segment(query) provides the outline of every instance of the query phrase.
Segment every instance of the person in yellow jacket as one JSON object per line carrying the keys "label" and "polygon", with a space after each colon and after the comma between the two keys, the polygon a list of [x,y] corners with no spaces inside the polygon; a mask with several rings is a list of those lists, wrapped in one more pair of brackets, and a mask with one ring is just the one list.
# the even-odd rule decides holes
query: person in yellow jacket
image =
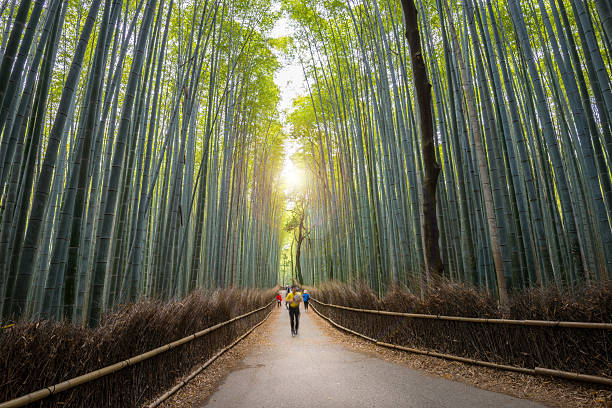
{"label": "person in yellow jacket", "polygon": [[298,290],[298,286],[292,286],[292,292],[288,293],[285,300],[289,305],[289,312],[291,327],[291,332],[292,336],[296,336],[298,334],[299,322],[300,313],[299,306],[302,300],[302,294]]}

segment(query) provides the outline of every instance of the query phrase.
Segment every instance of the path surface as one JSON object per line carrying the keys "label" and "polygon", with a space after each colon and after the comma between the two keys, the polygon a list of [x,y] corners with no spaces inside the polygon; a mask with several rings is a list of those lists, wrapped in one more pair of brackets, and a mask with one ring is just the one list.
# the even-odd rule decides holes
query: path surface
{"label": "path surface", "polygon": [[454,407],[539,407],[537,403],[479,389],[457,382],[428,376],[407,367],[387,362],[375,357],[350,351],[340,345],[333,344],[311,319],[315,312],[301,313],[300,330],[298,337],[291,337],[288,312],[284,308],[282,313],[272,315],[270,335],[265,344],[259,345],[230,373],[204,406],[208,408],[244,407],[251,408],[289,407],[294,408],[352,407],[356,408],[367,407]]}

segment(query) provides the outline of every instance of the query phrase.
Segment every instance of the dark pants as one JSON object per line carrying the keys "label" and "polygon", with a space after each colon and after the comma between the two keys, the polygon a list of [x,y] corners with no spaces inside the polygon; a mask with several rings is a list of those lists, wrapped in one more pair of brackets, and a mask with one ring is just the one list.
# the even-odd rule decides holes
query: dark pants
{"label": "dark pants", "polygon": [[277,307],[281,307],[281,302],[279,299],[277,302]]}
{"label": "dark pants", "polygon": [[289,307],[289,313],[291,325],[291,330],[297,332],[299,327],[299,319],[300,315],[299,306],[297,307]]}
{"label": "dark pants", "polygon": [[304,301],[303,304],[304,302],[304,309],[307,310],[308,310],[308,303],[309,305],[308,301]]}

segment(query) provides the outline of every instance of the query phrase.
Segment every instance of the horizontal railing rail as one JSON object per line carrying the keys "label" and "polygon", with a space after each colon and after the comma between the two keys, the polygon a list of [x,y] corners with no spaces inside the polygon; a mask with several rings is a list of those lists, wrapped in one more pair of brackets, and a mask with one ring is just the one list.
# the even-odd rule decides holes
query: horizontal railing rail
{"label": "horizontal railing rail", "polygon": [[608,330],[612,330],[612,323],[579,322],[565,321],[526,320],[501,319],[493,318],[478,318],[454,316],[437,315],[412,313],[396,312],[381,310],[362,309],[326,303],[313,298],[309,299],[321,305],[338,309],[373,314],[402,317],[421,319],[439,320],[476,323],[516,325],[529,326],[553,327],[592,329]]}
{"label": "horizontal railing rail", "polygon": [[262,307],[218,324],[212,326],[190,335],[175,341],[141,354],[108,366],[42,389],[8,401],[0,403],[0,408],[18,408],[34,402],[73,388],[129,367],[192,341],[221,328],[231,323],[242,319],[267,308],[275,302],[273,301]]}

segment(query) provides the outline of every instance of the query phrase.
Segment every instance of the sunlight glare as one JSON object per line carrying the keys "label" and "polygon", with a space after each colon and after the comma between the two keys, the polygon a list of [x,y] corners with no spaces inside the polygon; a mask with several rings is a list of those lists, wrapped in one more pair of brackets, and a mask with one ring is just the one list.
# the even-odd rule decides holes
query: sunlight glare
{"label": "sunlight glare", "polygon": [[292,157],[299,148],[299,144],[294,140],[287,138],[284,143],[284,151],[285,155],[284,160],[283,167],[280,174],[281,176],[281,181],[284,186],[286,194],[301,189],[305,181],[304,177],[303,170],[294,163]]}
{"label": "sunlight glare", "polygon": [[303,183],[303,172],[297,167],[295,165],[292,160],[289,158],[285,161],[283,169],[281,173],[283,181],[287,188],[291,190],[299,189]]}

